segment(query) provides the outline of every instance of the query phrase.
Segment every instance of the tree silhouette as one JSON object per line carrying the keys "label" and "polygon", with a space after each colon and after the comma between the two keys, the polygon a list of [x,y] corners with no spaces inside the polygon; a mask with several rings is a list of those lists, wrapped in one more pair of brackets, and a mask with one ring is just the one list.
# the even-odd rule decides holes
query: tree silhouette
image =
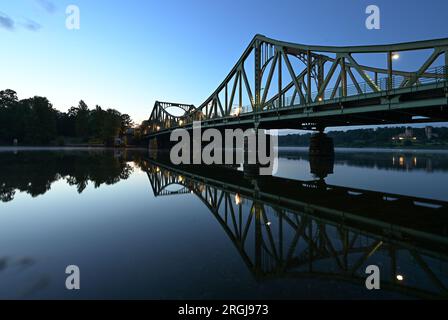
{"label": "tree silhouette", "polygon": [[62,112],[55,110],[47,98],[38,96],[31,98],[18,101],[16,92],[10,89],[0,91],[0,144],[12,144],[14,139],[18,139],[20,144],[40,145],[59,144],[64,142],[64,137],[75,139],[79,142],[86,142],[90,140],[94,140],[100,143],[112,145],[115,137],[124,134],[127,128],[131,127],[133,123],[129,115],[121,113],[114,109],[109,109],[105,110],[97,105],[92,111],[82,99],[79,103],[77,107],[72,107],[66,112]]}

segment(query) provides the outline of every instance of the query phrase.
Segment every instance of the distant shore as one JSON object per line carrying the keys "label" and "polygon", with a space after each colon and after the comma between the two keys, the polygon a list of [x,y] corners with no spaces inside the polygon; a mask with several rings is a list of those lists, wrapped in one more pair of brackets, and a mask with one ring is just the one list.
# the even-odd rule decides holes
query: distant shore
{"label": "distant shore", "polygon": [[[425,150],[444,151],[448,151],[448,145],[436,146],[402,146],[344,146],[340,145],[340,146],[336,145],[334,149],[361,149],[359,150],[368,149],[376,149],[399,150]],[[278,147],[281,148],[309,148],[309,146],[302,146],[286,145],[282,145]]]}
{"label": "distant shore", "polygon": [[139,146],[115,147],[102,146],[94,145],[96,146],[89,145],[79,145],[57,146],[12,146],[0,145],[0,151],[28,150],[32,151],[33,150],[89,150],[96,149],[101,150],[99,149],[118,150],[146,150],[147,148]]}
{"label": "distant shore", "polygon": [[[57,146],[12,146],[0,145],[0,151],[28,151],[73,150],[144,150],[148,148],[141,146],[111,147],[95,145],[79,145]],[[366,152],[390,152],[394,151],[409,152],[448,152],[448,148],[427,148],[419,147],[421,148],[413,147],[378,147],[374,146],[370,147],[350,147],[336,146],[334,150],[345,152],[343,151],[353,152],[357,151]],[[277,150],[308,150],[308,146],[279,146]]]}

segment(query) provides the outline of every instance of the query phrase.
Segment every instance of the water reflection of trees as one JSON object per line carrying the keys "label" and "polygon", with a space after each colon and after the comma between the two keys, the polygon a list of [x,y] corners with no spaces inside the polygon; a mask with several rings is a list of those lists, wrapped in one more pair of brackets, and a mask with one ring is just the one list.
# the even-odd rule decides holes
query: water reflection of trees
{"label": "water reflection of trees", "polygon": [[27,193],[34,197],[45,194],[50,189],[53,183],[62,179],[66,181],[70,186],[75,186],[78,192],[82,193],[91,181],[96,189],[104,184],[111,185],[128,178],[132,172],[132,167],[126,162],[125,157],[121,156],[115,157],[111,151],[101,150],[93,151],[54,151],[7,153],[0,154],[0,201],[5,202],[12,201],[17,191]]}
{"label": "water reflection of trees", "polygon": [[[361,151],[357,152],[352,151],[348,152],[337,152],[334,161],[335,165],[346,165],[364,168],[374,168],[388,170],[407,170],[422,170],[427,172],[440,171],[448,171],[448,153],[443,153],[419,152],[415,153],[407,151],[396,151],[392,150],[389,152],[365,152]],[[279,152],[279,157],[294,160],[310,160],[307,151],[289,150],[286,149]]]}

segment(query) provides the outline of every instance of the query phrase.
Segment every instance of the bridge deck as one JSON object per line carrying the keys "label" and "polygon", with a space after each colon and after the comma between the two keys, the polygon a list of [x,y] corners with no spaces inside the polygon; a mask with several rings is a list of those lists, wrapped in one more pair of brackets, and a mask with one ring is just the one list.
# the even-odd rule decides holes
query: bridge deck
{"label": "bridge deck", "polygon": [[[229,74],[208,99],[198,107],[191,105],[161,102],[156,102],[144,133],[147,138],[168,133],[177,128],[191,128],[193,121],[201,121],[203,127],[231,128],[236,127],[247,128],[255,126],[266,129],[301,129],[316,130],[328,127],[341,126],[448,121],[448,39],[443,39],[385,46],[349,47],[329,47],[307,46],[278,41],[257,34]],[[394,66],[393,57],[409,51],[414,52],[426,58],[412,71],[399,70]],[[361,64],[357,61],[359,55],[385,53],[387,68],[380,68]],[[247,61],[255,66],[254,78],[248,78],[245,68]],[[182,109],[183,115],[176,116],[169,112],[170,108]],[[427,57],[427,50],[432,53]]]}

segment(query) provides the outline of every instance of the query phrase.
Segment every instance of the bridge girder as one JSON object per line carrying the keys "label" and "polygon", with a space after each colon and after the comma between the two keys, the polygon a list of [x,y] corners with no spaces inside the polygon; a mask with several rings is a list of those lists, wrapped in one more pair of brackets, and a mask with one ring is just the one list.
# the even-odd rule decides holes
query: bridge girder
{"label": "bridge girder", "polygon": [[[225,79],[211,95],[197,108],[191,105],[156,102],[148,122],[147,134],[151,135],[181,127],[189,127],[194,120],[212,124],[218,120],[229,125],[238,123],[243,116],[252,123],[258,123],[263,114],[271,112],[280,113],[285,109],[294,109],[311,115],[319,109],[329,108],[336,103],[343,104],[346,99],[353,98],[359,101],[361,106],[363,101],[376,96],[396,96],[397,92],[412,93],[417,88],[425,88],[425,84],[436,84],[445,88],[448,77],[448,39],[443,39],[387,45],[339,47],[302,45],[271,39],[261,35],[256,35]],[[394,65],[394,58],[397,54],[409,51],[417,52],[425,56],[424,60],[411,71],[398,70]],[[377,67],[360,63],[361,56],[369,61],[369,55],[374,55],[376,60],[379,54],[383,54],[383,61],[376,61],[380,65],[384,65],[388,67]],[[165,110],[170,107],[182,108],[185,112],[182,116],[175,116]],[[432,67],[442,54],[445,58],[441,67]]]}

